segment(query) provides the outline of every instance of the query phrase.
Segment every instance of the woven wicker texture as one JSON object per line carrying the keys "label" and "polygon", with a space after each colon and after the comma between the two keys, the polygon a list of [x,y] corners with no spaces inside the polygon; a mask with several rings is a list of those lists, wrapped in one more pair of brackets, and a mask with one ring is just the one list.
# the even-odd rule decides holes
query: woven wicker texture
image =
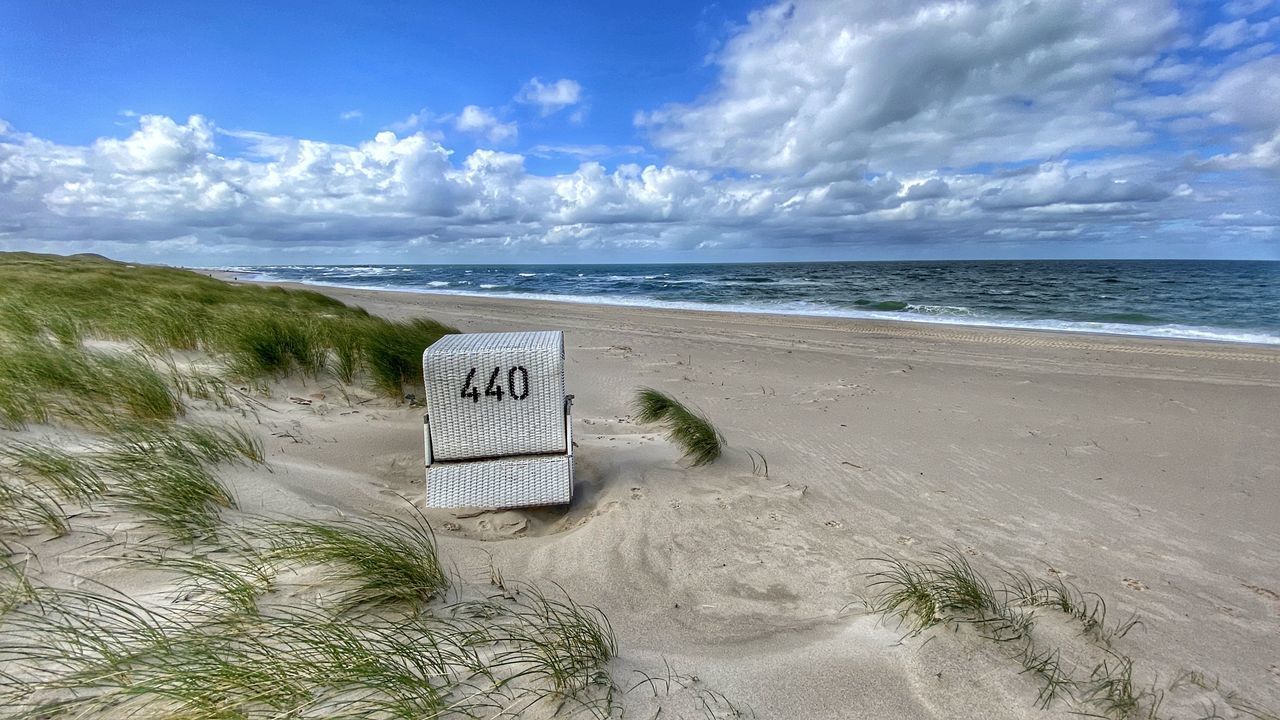
{"label": "woven wicker texture", "polygon": [[572,455],[550,455],[523,458],[506,458],[474,462],[440,463],[432,465],[427,473],[426,496],[428,506],[441,508],[460,507],[518,507],[539,505],[568,504],[572,491]]}
{"label": "woven wicker texture", "polygon": [[427,408],[430,418],[430,441],[433,458],[441,461],[566,452],[566,439],[564,419],[565,385],[563,335],[558,331],[460,334],[444,336],[424,352],[423,361]]}

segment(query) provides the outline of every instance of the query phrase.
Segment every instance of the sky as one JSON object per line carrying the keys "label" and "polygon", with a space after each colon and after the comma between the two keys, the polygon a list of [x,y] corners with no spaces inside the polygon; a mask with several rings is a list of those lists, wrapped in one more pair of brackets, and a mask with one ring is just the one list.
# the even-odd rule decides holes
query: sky
{"label": "sky", "polygon": [[202,266],[353,263],[699,262],[798,260],[1037,258],[1280,258],[1280,0],[1210,2],[1034,0],[562,3],[225,2],[0,3],[0,250],[102,254],[128,260]]}

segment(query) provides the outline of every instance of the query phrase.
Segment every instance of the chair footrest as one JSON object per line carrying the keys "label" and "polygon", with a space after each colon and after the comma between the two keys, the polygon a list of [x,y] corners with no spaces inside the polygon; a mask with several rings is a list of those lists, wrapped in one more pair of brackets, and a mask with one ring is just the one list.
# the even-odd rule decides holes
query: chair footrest
{"label": "chair footrest", "polygon": [[562,504],[568,503],[571,499],[573,476],[572,455],[565,454],[506,457],[474,461],[438,462],[431,465],[426,472],[426,500],[428,506],[442,508],[473,507],[491,507],[498,508]]}

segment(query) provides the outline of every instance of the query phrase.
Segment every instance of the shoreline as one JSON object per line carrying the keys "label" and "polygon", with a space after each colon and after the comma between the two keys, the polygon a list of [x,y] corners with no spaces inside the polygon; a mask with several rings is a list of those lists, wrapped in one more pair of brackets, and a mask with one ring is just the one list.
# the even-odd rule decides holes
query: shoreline
{"label": "shoreline", "polygon": [[[195,373],[224,373],[260,318],[267,336],[290,340],[289,328],[324,339],[327,359],[339,363],[337,339],[370,331],[329,322],[344,319],[387,327],[426,317],[471,333],[555,328],[564,331],[566,391],[573,394],[574,496],[567,506],[502,510],[426,508],[422,406],[401,399],[421,351],[439,335],[419,335],[397,350],[398,384],[382,383],[373,353],[348,376],[335,363],[262,376],[262,386],[225,375],[231,405],[214,395],[191,397],[182,423],[230,422],[248,432],[264,465],[225,464],[217,474],[235,505],[218,516],[236,528],[267,516],[325,520],[419,517],[447,565],[454,598],[537,598],[523,588],[554,588],[606,617],[618,647],[605,669],[628,716],[719,717],[699,701],[718,698],[768,717],[1036,720],[1104,709],[1091,700],[1099,666],[1165,717],[1201,717],[1205,708],[1280,707],[1274,639],[1280,631],[1280,427],[1280,353],[1259,346],[828,318],[659,309],[295,285],[305,296],[188,276],[129,295],[85,293],[85,315],[113,319],[125,304],[140,335],[157,308],[235,335],[208,334],[204,352],[177,356]],[[938,561],[945,552],[991,581],[1006,609],[1035,621],[1016,644],[992,643],[966,611],[916,635],[917,618],[896,626],[877,571]],[[88,577],[167,607],[182,589],[172,577],[82,554],[84,534],[32,544],[42,573]],[[722,457],[692,468],[660,426],[638,422],[633,403],[641,387],[657,388],[708,418],[728,443]],[[256,595],[271,605],[309,603],[344,587],[318,565]],[[1046,605],[1042,595],[1000,595],[1009,577],[1065,592],[1075,609]],[[1045,714],[1039,657],[1052,657],[1067,690]],[[75,514],[75,527],[115,535],[130,517],[111,512]],[[46,442],[78,454],[92,441],[60,432]],[[318,292],[364,310],[372,317],[321,300]],[[50,295],[49,318],[67,310]],[[206,299],[225,303],[210,316]]]}
{"label": "shoreline", "polygon": [[[884,688],[914,677],[885,716],[962,717],[956,706],[934,714],[910,704],[930,697],[939,667],[960,678],[965,658],[984,651],[966,641],[909,641],[900,655],[887,650],[902,638],[890,622],[841,612],[868,592],[865,557],[919,558],[952,546],[995,574],[1004,568],[1062,580],[1104,597],[1117,622],[1133,612],[1145,619],[1144,629],[1125,638],[1122,647],[1150,672],[1164,679],[1188,672],[1230,673],[1257,690],[1274,675],[1268,639],[1280,630],[1276,513],[1280,512],[1280,436],[1272,417],[1280,402],[1280,352],[1267,346],[845,319],[595,305],[289,284],[325,294],[397,321],[425,315],[469,333],[551,328],[565,331],[568,391],[575,394],[575,437],[580,485],[569,512],[511,511],[472,517],[433,511],[443,542],[481,568],[493,562],[509,576],[554,582],[601,607],[636,657],[664,657],[715,681],[717,688],[777,717],[803,706],[814,716],[858,716],[861,712],[818,712],[844,695],[834,677],[871,676]],[[640,385],[668,391],[711,417],[729,441],[727,457],[706,468],[685,468],[662,435],[632,421],[629,402]],[[789,677],[824,676],[834,682],[797,693]],[[747,448],[768,456],[769,476],[757,476],[745,455]],[[985,707],[976,715],[996,717],[1021,714],[1010,688],[1009,707]],[[398,444],[408,465],[422,452],[406,430]],[[947,703],[976,697],[950,684]],[[997,674],[998,656],[978,663]]]}
{"label": "shoreline", "polygon": [[1029,336],[1064,341],[1076,340],[1113,346],[1131,343],[1141,346],[1159,347],[1164,345],[1208,349],[1231,349],[1248,353],[1273,354],[1280,362],[1280,343],[1261,343],[1203,338],[1169,337],[1054,328],[1013,327],[975,323],[955,323],[926,319],[884,318],[866,318],[850,316],[674,307],[639,304],[595,302],[470,293],[364,287],[297,281],[244,279],[229,271],[204,269],[190,270],[229,282],[314,290],[340,296],[344,294],[396,297],[401,299],[426,298],[438,303],[478,304],[499,303],[541,308],[549,312],[565,308],[589,308],[651,315],[655,317],[684,315],[718,317],[728,321],[750,321],[753,317],[772,324],[794,324],[797,329],[839,329],[848,332],[882,334],[910,337],[932,336],[947,340],[979,337],[980,341],[1007,342]]}

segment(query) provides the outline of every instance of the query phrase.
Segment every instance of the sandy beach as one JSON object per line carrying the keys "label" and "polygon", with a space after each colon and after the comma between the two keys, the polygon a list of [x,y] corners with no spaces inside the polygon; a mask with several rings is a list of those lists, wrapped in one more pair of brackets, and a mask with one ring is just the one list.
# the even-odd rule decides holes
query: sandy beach
{"label": "sandy beach", "polygon": [[[1266,347],[783,316],[725,314],[323,288],[323,292],[392,319],[426,315],[469,331],[564,329],[569,385],[574,401],[579,483],[570,508],[496,512],[426,511],[462,576],[553,583],[606,612],[621,645],[615,676],[624,689],[668,665],[764,718],[1015,718],[1066,715],[1066,708],[1036,709],[1037,684],[1014,661],[967,629],[933,629],[917,637],[863,608],[873,556],[919,559],[950,546],[996,577],[1005,570],[1068,581],[1105,599],[1110,623],[1137,613],[1142,623],[1115,644],[1133,663],[1133,681],[1165,693],[1163,712],[1185,717],[1212,707],[1223,717],[1248,717],[1233,707],[1280,707],[1280,428],[1280,351]],[[394,512],[400,497],[423,498],[420,409],[348,404],[325,387],[293,388],[317,399],[309,406],[274,399],[262,419],[274,474],[244,474],[234,483],[243,508],[302,513]],[[723,432],[731,449],[713,466],[686,469],[659,431],[632,423],[629,402],[637,386],[660,388],[704,410]],[[769,475],[754,471],[747,448],[765,455]]]}

